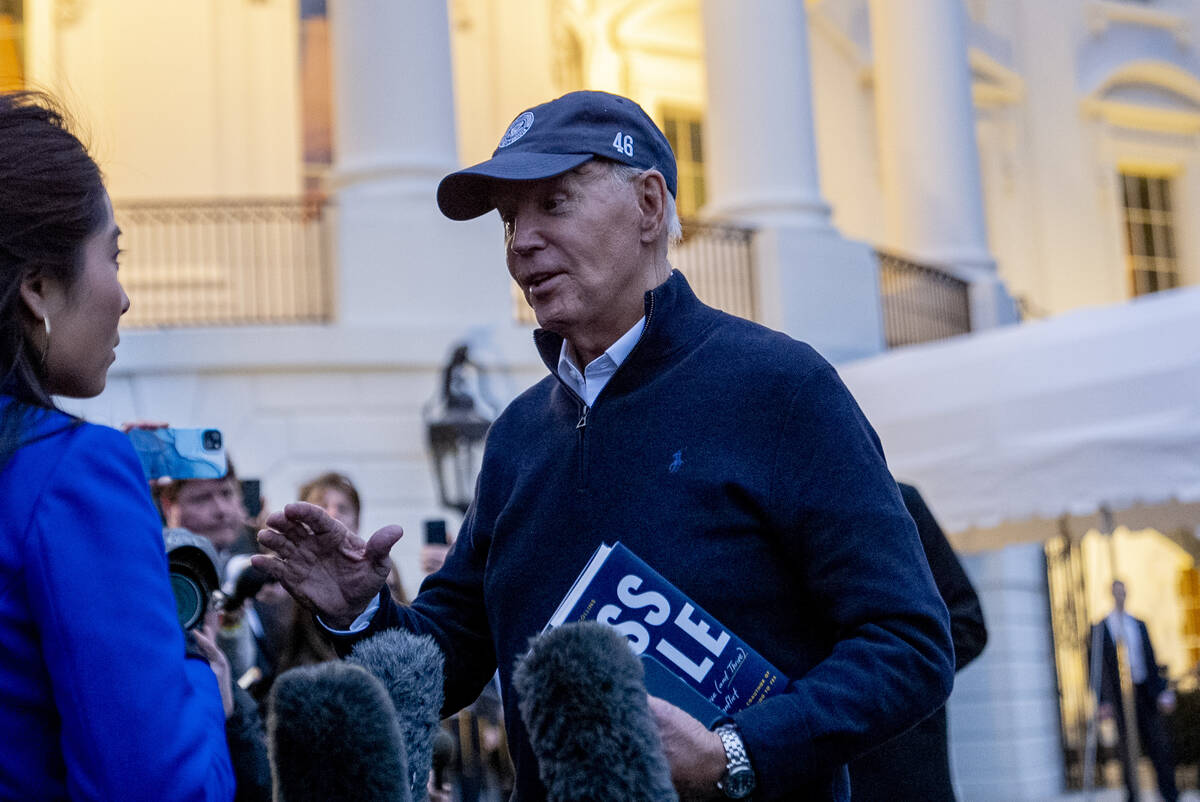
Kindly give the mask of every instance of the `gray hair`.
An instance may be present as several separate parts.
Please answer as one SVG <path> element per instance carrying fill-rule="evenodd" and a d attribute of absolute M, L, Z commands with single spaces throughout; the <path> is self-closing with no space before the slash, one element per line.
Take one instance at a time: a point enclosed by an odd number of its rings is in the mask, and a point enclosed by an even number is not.
<path fill-rule="evenodd" d="M 607 159 L 598 158 L 593 161 L 603 164 L 607 167 L 609 177 L 617 183 L 629 183 L 643 174 L 646 170 Z M 669 244 L 678 243 L 682 238 L 682 226 L 677 210 L 675 197 L 668 192 L 665 213 L 667 224 L 667 235 Z"/>

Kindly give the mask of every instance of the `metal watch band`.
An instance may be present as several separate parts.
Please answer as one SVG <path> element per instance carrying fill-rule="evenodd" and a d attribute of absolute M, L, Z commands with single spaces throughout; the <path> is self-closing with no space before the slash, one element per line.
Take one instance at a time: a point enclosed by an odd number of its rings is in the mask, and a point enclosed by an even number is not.
<path fill-rule="evenodd" d="M 735 724 L 730 723 L 719 726 L 714 730 L 721 740 L 726 756 L 727 763 L 725 774 L 717 787 L 728 796 L 734 798 L 745 798 L 754 787 L 754 776 L 745 746 Z"/>

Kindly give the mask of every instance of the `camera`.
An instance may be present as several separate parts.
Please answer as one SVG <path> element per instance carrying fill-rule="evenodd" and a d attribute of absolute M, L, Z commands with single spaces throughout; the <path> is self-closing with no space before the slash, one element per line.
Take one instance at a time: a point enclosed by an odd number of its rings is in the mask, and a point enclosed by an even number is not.
<path fill-rule="evenodd" d="M 213 451 L 222 449 L 222 435 L 220 431 L 216 429 L 207 429 L 202 432 L 202 445 L 203 449 Z"/>
<path fill-rule="evenodd" d="M 219 587 L 218 557 L 215 549 L 208 539 L 181 528 L 166 528 L 163 532 L 164 543 L 168 559 L 170 580 L 175 599 L 178 619 L 183 630 L 191 630 L 201 626 L 214 593 Z"/>

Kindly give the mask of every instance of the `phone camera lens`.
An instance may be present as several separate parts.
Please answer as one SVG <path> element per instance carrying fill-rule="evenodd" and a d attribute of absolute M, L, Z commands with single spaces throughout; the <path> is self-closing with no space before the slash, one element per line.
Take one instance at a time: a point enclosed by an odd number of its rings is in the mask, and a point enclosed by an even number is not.
<path fill-rule="evenodd" d="M 202 444 L 204 449 L 209 450 L 219 450 L 222 446 L 221 432 L 217 430 L 211 429 L 203 431 L 202 438 Z"/>

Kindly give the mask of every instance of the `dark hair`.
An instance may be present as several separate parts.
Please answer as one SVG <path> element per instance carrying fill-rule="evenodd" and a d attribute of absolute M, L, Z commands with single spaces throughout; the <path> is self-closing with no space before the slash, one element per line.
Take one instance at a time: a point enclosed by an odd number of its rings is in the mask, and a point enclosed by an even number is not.
<path fill-rule="evenodd" d="M 0 93 L 0 393 L 15 399 L 0 410 L 0 468 L 7 464 L 38 412 L 55 407 L 45 388 L 40 352 L 26 334 L 31 322 L 21 303 L 20 286 L 29 275 L 42 274 L 71 287 L 80 274 L 82 249 L 88 237 L 103 225 L 105 192 L 101 172 L 84 145 L 70 130 L 67 116 L 50 96 L 36 92 Z"/>
<path fill-rule="evenodd" d="M 182 479 L 168 479 L 156 483 L 152 492 L 155 500 L 161 509 L 161 505 L 164 500 L 170 503 L 177 499 L 181 491 L 189 482 L 198 481 L 210 481 L 208 480 Z M 220 479 L 238 482 L 238 476 L 232 459 L 226 454 L 226 463 L 227 469 L 226 474 Z"/>
<path fill-rule="evenodd" d="M 349 478 L 342 474 L 335 472 L 327 472 L 307 482 L 300 488 L 299 495 L 301 501 L 308 501 L 318 491 L 329 489 L 335 489 L 345 494 L 349 499 L 353 507 L 356 516 L 361 517 L 361 504 L 359 495 L 356 488 Z"/>

